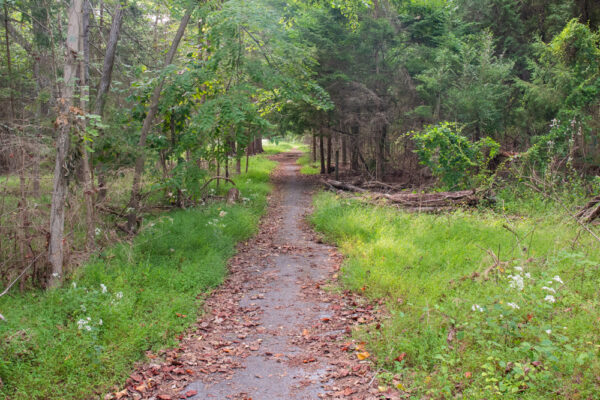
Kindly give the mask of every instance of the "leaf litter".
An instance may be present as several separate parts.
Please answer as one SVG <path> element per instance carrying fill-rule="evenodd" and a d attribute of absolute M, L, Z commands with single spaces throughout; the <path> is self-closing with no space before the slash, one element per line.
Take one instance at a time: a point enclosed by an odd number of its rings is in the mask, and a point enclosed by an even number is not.
<path fill-rule="evenodd" d="M 137 366 L 122 387 L 105 396 L 105 400 L 120 399 L 143 399 L 164 400 L 218 398 L 255 400 L 280 397 L 274 392 L 271 398 L 269 389 L 261 386 L 271 384 L 273 379 L 280 379 L 289 398 L 353 399 L 357 400 L 398 399 L 402 394 L 378 386 L 372 357 L 365 347 L 351 338 L 352 329 L 361 325 L 377 326 L 384 312 L 381 304 L 370 304 L 363 298 L 348 291 L 325 290 L 335 286 L 342 257 L 335 249 L 322 243 L 303 218 L 309 209 L 314 178 L 301 176 L 295 163 L 298 153 L 285 153 L 272 157 L 281 163 L 272 176 L 275 189 L 269 200 L 269 211 L 262 221 L 257 235 L 239 246 L 229 265 L 229 274 L 225 282 L 206 299 L 199 319 L 186 333 L 177 337 L 177 347 L 155 353 L 147 352 L 148 361 Z M 260 371 L 248 371 L 248 362 L 259 357 Z M 272 293 L 279 290 L 285 295 L 279 298 Z M 291 309 L 293 304 L 301 304 L 301 310 Z M 222 397 L 207 394 L 215 389 Z M 287 293 L 296 297 L 288 304 Z M 252 385 L 242 387 L 248 380 L 253 378 Z M 300 191 L 289 182 L 299 182 Z"/>

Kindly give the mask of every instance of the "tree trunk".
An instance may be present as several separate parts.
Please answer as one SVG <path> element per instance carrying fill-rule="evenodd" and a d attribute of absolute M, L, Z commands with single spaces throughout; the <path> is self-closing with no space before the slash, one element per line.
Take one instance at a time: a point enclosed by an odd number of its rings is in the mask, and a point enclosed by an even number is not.
<path fill-rule="evenodd" d="M 4 19 L 5 35 L 6 55 L 8 76 L 9 104 L 8 117 L 11 124 L 15 116 L 14 95 L 12 85 L 13 79 L 11 57 L 10 49 L 9 32 L 8 7 L 5 1 L 3 5 L 4 11 Z"/>
<path fill-rule="evenodd" d="M 84 193 L 84 199 L 86 211 L 86 248 L 91 251 L 95 246 L 95 225 L 94 210 L 93 187 L 90 158 L 83 138 L 80 142 L 80 151 L 82 155 L 82 169 Z M 82 42 L 84 57 L 79 59 L 79 83 L 81 90 L 80 103 L 81 109 L 87 115 L 89 90 L 89 20 L 91 7 L 88 0 L 84 0 L 82 23 Z M 84 117 L 80 119 L 80 127 L 82 135 L 85 135 L 86 125 L 86 119 Z"/>
<path fill-rule="evenodd" d="M 350 140 L 351 152 L 351 169 L 354 173 L 359 171 L 359 148 L 358 135 L 359 131 L 358 127 L 352 127 L 352 135 Z"/>
<path fill-rule="evenodd" d="M 262 144 L 262 135 L 260 134 L 258 134 L 255 140 L 254 148 L 255 152 L 255 154 L 259 154 L 264 152 L 264 150 Z"/>
<path fill-rule="evenodd" d="M 327 137 L 327 175 L 328 173 L 329 175 L 332 170 L 332 135 L 330 131 Z"/>
<path fill-rule="evenodd" d="M 347 140 L 346 135 L 342 135 L 341 141 L 342 149 L 342 165 L 346 166 L 347 164 Z"/>
<path fill-rule="evenodd" d="M 245 172 L 248 173 L 249 165 L 250 146 L 250 144 L 249 144 L 246 150 L 246 159 Z"/>
<path fill-rule="evenodd" d="M 316 162 L 317 152 L 317 147 L 316 136 L 313 131 L 312 136 L 312 162 Z"/>
<path fill-rule="evenodd" d="M 106 100 L 106 96 L 109 90 L 112 79 L 112 74 L 118 41 L 122 24 L 122 19 L 123 11 L 121 2 L 117 2 L 115 10 L 113 13 L 113 18 L 105 54 L 100 82 L 95 100 L 93 113 L 102 116 Z"/>
<path fill-rule="evenodd" d="M 324 143 L 322 131 L 319 136 L 320 165 L 320 174 L 324 174 L 326 173 L 325 166 Z"/>
<path fill-rule="evenodd" d="M 153 121 L 158 109 L 158 104 L 165 78 L 161 78 L 154 90 L 151 97 L 150 106 L 146 115 L 140 135 L 138 146 L 140 153 L 136 160 L 133 181 L 129 206 L 130 211 L 128 215 L 127 227 L 129 231 L 133 233 L 137 230 L 137 216 L 139 209 L 141 182 L 141 177 L 144 170 L 145 157 L 144 152 L 147 137 L 152 127 Z M 174 38 L 166 58 L 165 65 L 166 66 L 172 63 L 176 51 L 192 14 L 194 7 L 190 7 L 186 12 L 180 23 L 178 30 Z"/>
<path fill-rule="evenodd" d="M 65 206 L 68 188 L 68 179 L 69 171 L 67 165 L 67 160 L 70 142 L 70 132 L 71 128 L 70 117 L 70 109 L 72 101 L 78 66 L 77 58 L 82 55 L 82 44 L 81 37 L 83 25 L 83 0 L 72 0 L 68 10 L 68 26 L 65 50 L 64 78 L 61 92 L 62 96 L 59 100 L 59 114 L 55 124 L 57 128 L 56 155 L 50 216 L 50 234 L 48 252 L 48 259 L 51 266 L 51 276 L 49 280 L 49 287 L 56 287 L 62 282 L 63 274 L 64 244 L 64 222 Z"/>
<path fill-rule="evenodd" d="M 121 2 L 117 2 L 114 12 L 103 63 L 102 73 L 94 105 L 93 114 L 103 117 L 103 113 L 106 101 L 107 95 L 109 91 L 112 80 L 112 74 L 116 52 L 118 42 L 122 25 L 123 7 Z M 96 170 L 98 178 L 98 189 L 97 202 L 103 201 L 107 193 L 105 172 L 101 165 L 97 165 Z"/>
<path fill-rule="evenodd" d="M 385 171 L 385 153 L 386 141 L 387 127 L 383 127 L 377 138 L 376 149 L 376 180 L 382 181 Z"/>

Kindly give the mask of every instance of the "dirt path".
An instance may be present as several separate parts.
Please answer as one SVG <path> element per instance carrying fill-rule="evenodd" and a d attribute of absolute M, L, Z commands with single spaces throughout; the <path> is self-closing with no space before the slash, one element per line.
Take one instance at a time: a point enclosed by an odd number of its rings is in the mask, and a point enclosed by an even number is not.
<path fill-rule="evenodd" d="M 128 379 L 128 387 L 121 392 L 122 398 L 189 399 L 308 399 L 331 398 L 366 399 L 381 398 L 374 386 L 373 373 L 369 359 L 359 361 L 358 353 L 365 354 L 361 346 L 348 338 L 354 324 L 374 324 L 373 307 L 348 293 L 336 294 L 329 290 L 321 290 L 335 275 L 341 259 L 332 247 L 319 242 L 303 220 L 310 207 L 312 186 L 310 178 L 301 176 L 295 162 L 300 153 L 284 153 L 274 157 L 281 164 L 272 176 L 276 187 L 269 203 L 269 211 L 255 237 L 241 246 L 230 264 L 230 274 L 227 280 L 205 303 L 206 313 L 186 336 L 181 338 L 180 346 L 158 355 L 148 355 L 157 362 L 143 366 Z"/>

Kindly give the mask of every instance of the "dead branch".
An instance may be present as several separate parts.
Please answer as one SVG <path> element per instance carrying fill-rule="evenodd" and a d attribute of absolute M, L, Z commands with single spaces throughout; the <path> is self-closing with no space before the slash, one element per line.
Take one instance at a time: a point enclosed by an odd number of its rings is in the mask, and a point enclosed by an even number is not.
<path fill-rule="evenodd" d="M 223 180 L 228 182 L 235 186 L 235 182 L 231 179 L 226 177 L 218 176 L 217 176 L 210 178 L 200 189 L 201 193 L 212 181 L 217 180 Z"/>

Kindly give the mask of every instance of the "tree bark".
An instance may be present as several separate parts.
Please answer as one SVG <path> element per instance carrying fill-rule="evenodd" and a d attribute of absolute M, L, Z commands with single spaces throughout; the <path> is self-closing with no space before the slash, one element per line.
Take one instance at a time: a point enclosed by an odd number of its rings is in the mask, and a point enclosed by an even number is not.
<path fill-rule="evenodd" d="M 131 195 L 129 203 L 129 209 L 127 225 L 128 230 L 133 233 L 137 230 L 137 215 L 139 210 L 141 182 L 141 177 L 144 170 L 145 157 L 144 152 L 147 137 L 152 127 L 153 121 L 158 109 L 158 104 L 164 83 L 164 78 L 161 78 L 154 90 L 151 97 L 150 106 L 144 120 L 138 144 L 140 153 L 136 160 Z M 165 61 L 165 66 L 171 64 L 179 44 L 182 38 L 193 11 L 195 7 L 190 7 L 186 12 L 180 23 L 178 30 L 173 40 Z"/>
<path fill-rule="evenodd" d="M 4 11 L 4 19 L 5 35 L 6 55 L 8 75 L 9 103 L 9 113 L 8 117 L 11 124 L 15 116 L 14 95 L 12 85 L 13 79 L 11 57 L 10 49 L 9 32 L 8 7 L 5 1 L 3 5 Z"/>
<path fill-rule="evenodd" d="M 347 164 L 347 140 L 346 135 L 342 135 L 341 141 L 342 149 L 342 165 L 346 166 Z"/>
<path fill-rule="evenodd" d="M 330 131 L 327 137 L 327 174 L 330 174 L 332 170 L 332 135 Z"/>
<path fill-rule="evenodd" d="M 324 146 L 323 133 L 321 132 L 319 136 L 319 144 L 320 150 L 319 148 L 320 154 L 320 174 L 324 174 L 326 173 L 325 166 L 325 161 Z"/>
<path fill-rule="evenodd" d="M 312 136 L 312 162 L 316 162 L 317 152 L 317 147 L 316 136 L 313 131 Z"/>
<path fill-rule="evenodd" d="M 103 117 L 103 113 L 106 102 L 107 95 L 109 91 L 112 80 L 112 74 L 116 52 L 122 25 L 123 6 L 119 0 L 116 6 L 114 12 L 106 49 L 103 64 L 102 73 L 95 100 L 93 114 Z M 101 166 L 97 166 L 98 186 L 98 192 L 97 201 L 103 201 L 107 193 L 105 172 Z"/>
<path fill-rule="evenodd" d="M 356 173 L 359 169 L 359 160 L 358 135 L 359 131 L 358 127 L 352 127 L 352 135 L 350 140 L 351 150 L 351 161 L 350 159 L 351 166 L 351 170 Z"/>
<path fill-rule="evenodd" d="M 91 5 L 88 0 L 84 0 L 82 20 L 82 36 L 81 38 L 84 56 L 79 61 L 79 83 L 81 90 L 80 105 L 84 115 L 80 120 L 81 135 L 85 135 L 86 125 L 86 116 L 88 107 L 89 87 L 89 22 Z M 84 199 L 86 211 L 86 248 L 89 250 L 95 248 L 95 225 L 93 189 L 92 175 L 90 161 L 90 157 L 87 150 L 85 142 L 82 137 L 80 141 L 80 151 L 82 155 L 82 169 L 84 192 Z"/>
<path fill-rule="evenodd" d="M 376 179 L 382 181 L 385 171 L 385 151 L 387 131 L 387 127 L 383 127 L 381 131 L 377 137 L 376 150 Z"/>
<path fill-rule="evenodd" d="M 94 105 L 93 113 L 102 116 L 106 100 L 106 96 L 109 90 L 112 79 L 112 74 L 116 52 L 117 46 L 122 25 L 122 20 L 123 10 L 121 2 L 117 2 L 116 7 L 113 13 L 113 18 L 108 40 L 103 64 L 102 73 Z"/>
<path fill-rule="evenodd" d="M 48 259 L 51 266 L 51 275 L 48 283 L 50 287 L 56 287 L 62 282 L 63 274 L 64 248 L 64 224 L 65 206 L 68 188 L 68 179 L 69 171 L 66 163 L 69 149 L 71 124 L 70 119 L 72 101 L 78 66 L 77 58 L 82 55 L 82 45 L 81 36 L 82 32 L 83 0 L 72 0 L 68 10 L 68 27 L 65 48 L 65 62 L 61 97 L 59 101 L 59 113 L 55 125 L 58 131 L 56 143 L 56 154 L 50 217 L 50 233 L 48 253 Z"/>

